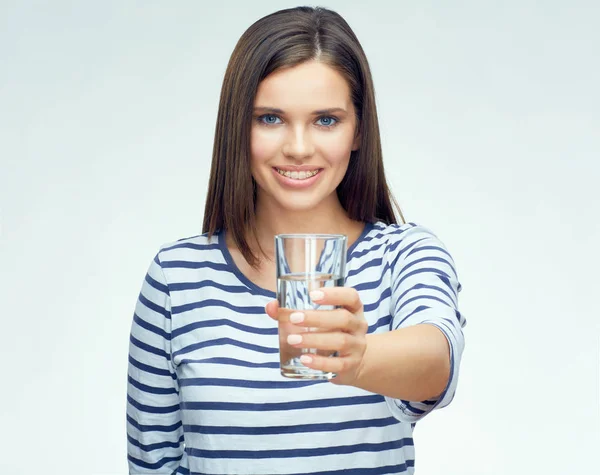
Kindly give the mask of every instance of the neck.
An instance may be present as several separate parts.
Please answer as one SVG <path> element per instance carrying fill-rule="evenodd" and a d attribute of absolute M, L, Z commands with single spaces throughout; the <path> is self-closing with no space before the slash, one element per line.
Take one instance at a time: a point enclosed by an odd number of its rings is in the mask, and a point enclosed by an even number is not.
<path fill-rule="evenodd" d="M 318 209 L 298 211 L 291 211 L 282 209 L 275 204 L 258 198 L 256 210 L 256 228 L 258 242 L 268 256 L 272 256 L 274 251 L 274 236 L 278 234 L 310 233 L 331 234 L 344 234 L 348 236 L 350 243 L 357 238 L 363 228 L 363 223 L 351 220 L 334 194 L 329 203 L 321 203 Z"/>

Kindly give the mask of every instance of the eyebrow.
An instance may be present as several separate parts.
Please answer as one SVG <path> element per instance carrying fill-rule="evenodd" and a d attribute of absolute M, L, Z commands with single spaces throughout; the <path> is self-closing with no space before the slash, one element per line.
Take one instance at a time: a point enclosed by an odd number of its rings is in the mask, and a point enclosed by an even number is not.
<path fill-rule="evenodd" d="M 335 108 L 330 108 L 312 111 L 312 115 L 320 115 L 329 114 L 337 112 L 347 113 L 345 109 L 338 107 L 333 107 Z M 263 112 L 279 114 L 286 114 L 282 109 L 269 107 L 255 107 L 254 110 L 256 112 Z"/>

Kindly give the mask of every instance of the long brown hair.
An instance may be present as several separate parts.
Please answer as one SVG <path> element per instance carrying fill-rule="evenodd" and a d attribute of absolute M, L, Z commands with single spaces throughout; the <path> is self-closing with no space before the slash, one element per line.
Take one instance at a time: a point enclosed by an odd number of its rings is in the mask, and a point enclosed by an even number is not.
<path fill-rule="evenodd" d="M 358 150 L 351 152 L 348 168 L 344 178 L 337 189 L 338 199 L 351 219 L 364 222 L 382 221 L 389 224 L 397 223 L 394 205 L 403 223 L 404 218 L 388 187 L 384 172 L 379 128 L 372 77 L 366 56 L 355 34 L 347 23 L 338 13 L 324 8 L 298 7 L 278 11 L 258 20 L 245 31 L 234 49 L 226 70 L 221 92 L 216 127 L 209 186 L 205 206 L 203 232 L 211 236 L 219 230 L 226 229 L 250 266 L 257 267 L 259 261 L 246 240 L 255 230 L 256 184 L 250 173 L 250 140 L 253 106 L 259 83 L 270 74 L 282 68 L 288 68 L 312 60 L 317 60 L 333 68 L 343 75 L 349 84 L 353 103 L 356 111 L 360 146 Z"/>

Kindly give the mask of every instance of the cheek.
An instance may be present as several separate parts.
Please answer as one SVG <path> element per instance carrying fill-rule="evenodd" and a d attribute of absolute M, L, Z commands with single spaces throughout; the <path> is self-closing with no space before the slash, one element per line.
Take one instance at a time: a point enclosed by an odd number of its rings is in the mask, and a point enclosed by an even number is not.
<path fill-rule="evenodd" d="M 253 129 L 251 135 L 251 145 L 250 149 L 251 155 L 251 160 L 253 164 L 258 164 L 273 157 L 276 153 L 277 149 L 277 141 L 271 136 L 259 130 Z"/>
<path fill-rule="evenodd" d="M 339 166 L 343 166 L 348 164 L 352 148 L 351 134 L 344 134 L 343 138 L 339 136 L 335 137 L 333 136 L 327 138 L 321 142 L 321 148 L 322 153 L 328 162 L 332 165 Z"/>

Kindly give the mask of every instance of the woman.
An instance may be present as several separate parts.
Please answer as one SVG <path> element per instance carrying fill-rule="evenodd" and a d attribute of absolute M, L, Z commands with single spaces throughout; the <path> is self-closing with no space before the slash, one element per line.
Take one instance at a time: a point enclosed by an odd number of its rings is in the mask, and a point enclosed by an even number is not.
<path fill-rule="evenodd" d="M 372 79 L 364 53 L 352 30 L 338 14 L 325 9 L 303 7 L 276 12 L 256 22 L 241 37 L 230 59 L 221 93 L 209 187 L 204 218 L 204 234 L 163 246 L 150 265 L 136 308 L 131 336 L 127 411 L 130 473 L 267 474 L 393 474 L 414 472 L 413 430 L 415 422 L 435 408 L 447 405 L 454 395 L 464 343 L 462 331 L 465 321 L 457 309 L 458 282 L 453 262 L 443 244 L 426 228 L 413 224 L 398 224 L 384 174 Z M 335 311 L 302 312 L 303 325 L 322 329 L 318 333 L 295 335 L 294 346 L 338 351 L 338 358 L 305 358 L 305 365 L 338 374 L 331 382 L 285 380 L 279 373 L 277 318 L 279 312 L 275 296 L 274 235 L 284 233 L 332 233 L 348 235 L 346 286 L 324 289 L 320 303 L 341 306 Z"/>

